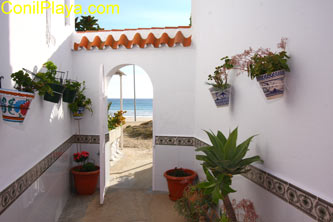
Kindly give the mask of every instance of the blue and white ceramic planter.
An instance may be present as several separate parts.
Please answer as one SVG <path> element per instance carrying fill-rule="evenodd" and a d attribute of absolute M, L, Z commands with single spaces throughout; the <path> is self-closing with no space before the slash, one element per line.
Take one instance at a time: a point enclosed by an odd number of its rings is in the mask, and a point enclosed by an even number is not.
<path fill-rule="evenodd" d="M 10 122 L 14 122 L 21 123 L 23 122 L 28 111 L 30 105 L 34 97 L 33 93 L 17 91 L 16 90 L 4 89 L 0 89 L 0 102 L 2 113 L 3 120 Z"/>
<path fill-rule="evenodd" d="M 260 85 L 267 99 L 269 100 L 277 98 L 282 97 L 284 93 L 284 84 L 285 72 L 284 70 L 280 70 L 278 71 L 273 72 L 270 74 L 264 74 L 256 77 L 256 78 Z"/>
<path fill-rule="evenodd" d="M 77 112 L 75 112 L 73 113 L 73 117 L 75 120 L 79 120 L 83 118 L 84 110 L 85 112 L 85 107 L 79 107 Z"/>
<path fill-rule="evenodd" d="M 231 93 L 231 87 L 224 89 L 223 90 L 218 88 L 213 87 L 209 89 L 212 96 L 217 107 L 219 107 L 228 106 L 229 104 Z"/>

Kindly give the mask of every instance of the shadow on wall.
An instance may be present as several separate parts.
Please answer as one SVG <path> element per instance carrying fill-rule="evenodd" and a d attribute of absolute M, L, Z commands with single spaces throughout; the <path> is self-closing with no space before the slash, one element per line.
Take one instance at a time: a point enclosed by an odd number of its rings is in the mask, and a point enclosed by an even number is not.
<path fill-rule="evenodd" d="M 0 70 L 0 76 L 3 76 L 7 74 L 12 72 L 12 67 L 10 66 L 10 62 L 9 37 L 9 15 L 4 14 L 0 12 L 0 25 L 1 29 L 0 40 L 0 49 L 1 49 L 0 53 L 1 57 L 0 64 L 1 69 Z M 5 88 L 9 88 L 10 84 L 10 81 L 6 81 L 7 85 L 3 80 L 2 83 L 2 87 Z M 8 11 L 8 4 L 7 3 L 4 7 L 4 11 Z"/>

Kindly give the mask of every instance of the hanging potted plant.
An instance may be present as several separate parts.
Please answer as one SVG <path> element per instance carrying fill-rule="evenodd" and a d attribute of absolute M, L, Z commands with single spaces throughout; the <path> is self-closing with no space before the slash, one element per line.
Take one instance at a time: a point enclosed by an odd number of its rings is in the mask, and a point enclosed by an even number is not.
<path fill-rule="evenodd" d="M 83 118 L 83 116 L 85 109 L 90 110 L 88 111 L 93 112 L 92 108 L 92 104 L 91 99 L 86 97 L 83 93 L 85 90 L 85 83 L 83 80 L 82 89 L 78 91 L 76 96 L 73 102 L 69 104 L 69 108 L 72 112 L 73 113 L 73 117 L 75 120 L 79 120 Z"/>
<path fill-rule="evenodd" d="M 179 168 L 175 168 L 169 170 L 164 173 L 164 177 L 166 177 L 168 185 L 169 193 L 169 198 L 174 201 L 175 201 L 182 197 L 183 195 L 184 190 L 188 185 L 193 184 L 194 181 L 197 177 L 197 173 L 193 171 L 188 169 Z"/>
<path fill-rule="evenodd" d="M 65 88 L 63 94 L 63 101 L 69 103 L 73 103 L 74 100 L 77 92 L 79 91 L 81 87 L 81 83 L 76 81 L 66 80 L 65 83 Z"/>
<path fill-rule="evenodd" d="M 0 86 L 0 100 L 2 112 L 3 120 L 10 122 L 15 122 L 22 123 L 24 120 L 27 113 L 32 100 L 33 100 L 34 96 L 35 85 L 33 81 L 30 77 L 29 74 L 21 70 L 11 74 L 11 78 L 15 83 L 14 88 L 17 90 L 3 89 Z"/>
<path fill-rule="evenodd" d="M 273 52 L 269 49 L 258 48 L 258 50 L 254 50 L 250 48 L 246 50 L 241 54 L 236 55 L 232 57 L 232 62 L 235 68 L 244 71 L 248 72 L 249 77 L 252 79 L 256 78 L 260 85 L 265 95 L 268 100 L 276 98 L 282 97 L 284 93 L 284 87 L 285 71 L 290 71 L 289 67 L 287 63 L 289 58 L 286 51 L 286 42 L 287 38 L 282 38 L 280 43 L 277 44 L 278 48 L 282 50 L 279 52 Z"/>
<path fill-rule="evenodd" d="M 81 164 L 71 169 L 71 172 L 74 177 L 74 180 L 75 188 L 78 194 L 83 195 L 89 195 L 94 193 L 98 182 L 98 178 L 100 170 L 99 171 L 99 166 L 97 166 L 93 163 L 87 161 L 89 156 L 89 153 L 85 151 L 81 151 L 83 152 L 78 152 L 73 154 L 74 161 Z"/>
<path fill-rule="evenodd" d="M 60 100 L 62 96 L 62 94 L 64 90 L 64 86 L 62 83 L 62 77 L 58 80 L 56 76 L 58 72 L 63 73 L 59 71 L 57 71 L 57 67 L 52 61 L 48 61 L 43 65 L 47 70 L 45 73 L 41 72 L 36 74 L 37 79 L 36 83 L 38 92 L 39 92 L 39 95 L 44 96 L 44 100 L 47 101 L 54 103 L 58 103 Z"/>
<path fill-rule="evenodd" d="M 228 82 L 228 70 L 232 69 L 233 68 L 233 64 L 231 62 L 231 58 L 230 60 L 227 56 L 220 59 L 225 62 L 224 63 L 224 64 L 216 67 L 213 75 L 209 74 L 208 79 L 209 80 L 215 81 L 213 83 L 207 82 L 207 84 L 213 86 L 209 89 L 212 96 L 217 107 L 220 107 L 229 105 L 229 103 L 231 92 L 231 86 Z"/>

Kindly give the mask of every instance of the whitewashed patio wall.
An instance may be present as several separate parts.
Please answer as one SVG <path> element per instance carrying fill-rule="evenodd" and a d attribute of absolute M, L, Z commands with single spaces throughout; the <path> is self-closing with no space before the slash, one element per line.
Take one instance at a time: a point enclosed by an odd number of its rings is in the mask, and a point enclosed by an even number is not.
<path fill-rule="evenodd" d="M 333 202 L 333 179 L 331 170 L 333 166 L 332 160 L 333 152 L 330 138 L 333 131 L 333 110 L 332 89 L 333 77 L 332 73 L 333 31 L 329 21 L 333 21 L 333 2 L 329 0 L 320 1 L 284 0 L 250 0 L 229 1 L 225 0 L 199 1 L 193 0 L 192 12 L 193 24 L 193 37 L 196 48 L 196 72 L 196 118 L 195 136 L 207 142 L 208 138 L 201 129 L 221 130 L 226 133 L 231 129 L 239 127 L 239 141 L 255 134 L 259 134 L 252 145 L 249 155 L 259 154 L 266 163 L 257 166 L 266 171 L 329 201 Z M 244 74 L 238 77 L 232 77 L 230 82 L 233 86 L 231 106 L 223 108 L 216 108 L 206 85 L 207 74 L 212 73 L 222 57 L 239 53 L 250 46 L 254 48 L 262 47 L 274 50 L 281 37 L 289 38 L 287 50 L 291 57 L 290 64 L 291 72 L 287 74 L 287 90 L 284 98 L 267 102 L 257 82 L 251 80 Z M 276 222 L 287 221 L 312 221 L 312 219 L 246 179 L 240 177 L 235 180 L 233 186 L 238 192 L 232 196 L 238 199 L 247 198 L 253 201 L 262 221 Z"/>
<path fill-rule="evenodd" d="M 154 135 L 175 135 L 192 136 L 194 132 L 194 84 L 195 72 L 193 63 L 194 59 L 194 48 L 184 48 L 179 46 L 174 48 L 165 47 L 157 49 L 153 48 L 139 49 L 141 48 L 111 50 L 111 49 L 101 51 L 97 49 L 90 51 L 83 50 L 73 53 L 73 68 L 79 79 L 87 81 L 87 92 L 92 99 L 93 103 L 94 113 L 98 113 L 98 109 L 99 105 L 94 102 L 99 100 L 97 87 L 100 64 L 104 64 L 104 68 L 109 80 L 112 74 L 123 65 L 128 64 L 135 64 L 143 68 L 149 76 L 152 82 L 154 99 L 153 105 L 154 125 Z M 97 115 L 92 114 L 91 118 L 83 119 L 81 125 L 81 134 L 93 134 L 98 130 Z M 165 190 L 164 187 L 156 186 L 165 180 L 160 172 L 153 175 L 153 188 L 156 190 Z M 154 167 L 153 172 L 155 172 L 155 166 L 167 160 L 162 156 L 154 159 Z"/>
<path fill-rule="evenodd" d="M 72 121 L 66 103 L 55 104 L 44 101 L 37 93 L 23 124 L 5 122 L 0 117 L 0 138 L 1 142 L 0 169 L 0 191 L 4 189 L 49 154 L 56 148 L 74 134 Z M 10 79 L 10 74 L 17 71 L 23 67 L 32 70 L 37 66 L 39 70 L 44 62 L 51 60 L 63 71 L 72 71 L 71 39 L 74 21 L 72 17 L 72 26 L 65 26 L 65 20 L 64 15 L 52 15 L 50 22 L 50 41 L 48 46 L 46 36 L 46 15 L 5 15 L 0 12 L 0 25 L 1 29 L 0 36 L 0 72 L 5 78 L 2 82 L 2 88 L 12 88 L 13 84 Z M 70 158 L 67 151 L 59 160 L 18 199 L 7 210 L 4 214 L 0 216 L 0 221 L 18 222 L 23 221 L 55 221 L 59 217 L 69 195 L 69 176 Z M 19 1 L 11 0 L 12 4 L 34 4 L 32 0 Z M 63 0 L 56 0 L 55 4 L 63 4 Z"/>

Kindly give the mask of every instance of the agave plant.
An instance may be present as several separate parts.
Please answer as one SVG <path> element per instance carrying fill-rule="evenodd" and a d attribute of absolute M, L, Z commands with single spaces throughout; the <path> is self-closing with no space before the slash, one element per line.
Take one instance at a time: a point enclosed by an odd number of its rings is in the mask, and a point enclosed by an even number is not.
<path fill-rule="evenodd" d="M 212 132 L 205 131 L 209 137 L 212 145 L 196 149 L 196 151 L 200 151 L 204 153 L 204 155 L 196 155 L 196 159 L 202 161 L 202 165 L 207 178 L 207 181 L 200 183 L 199 187 L 204 189 L 206 194 L 211 194 L 212 198 L 215 203 L 222 199 L 230 222 L 237 222 L 234 210 L 230 201 L 228 194 L 236 191 L 231 188 L 233 174 L 234 175 L 245 173 L 248 171 L 247 166 L 254 162 L 258 161 L 263 162 L 259 156 L 255 156 L 247 158 L 244 158 L 248 150 L 249 145 L 255 136 L 252 136 L 237 146 L 238 127 L 230 133 L 227 139 L 222 132 L 218 131 L 217 136 Z"/>

